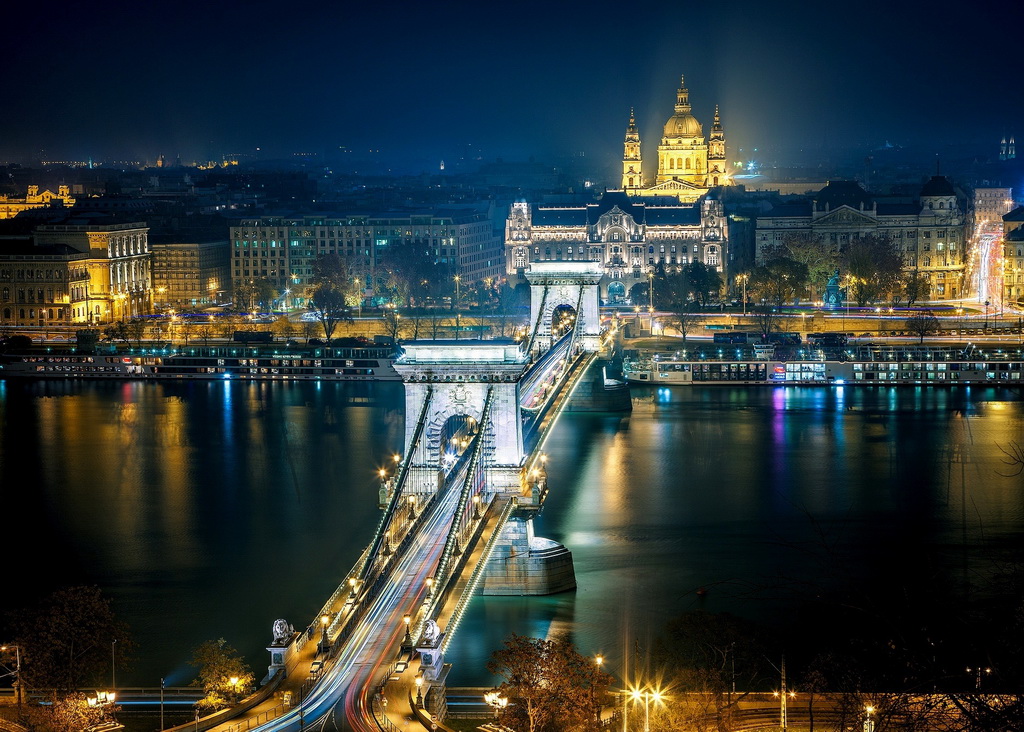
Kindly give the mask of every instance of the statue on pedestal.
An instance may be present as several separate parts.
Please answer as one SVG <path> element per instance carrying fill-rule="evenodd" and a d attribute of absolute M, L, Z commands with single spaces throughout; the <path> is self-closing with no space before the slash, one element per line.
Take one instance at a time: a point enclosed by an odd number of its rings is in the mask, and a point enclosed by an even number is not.
<path fill-rule="evenodd" d="M 827 282 L 823 298 L 823 304 L 824 308 L 830 310 L 841 307 L 843 300 L 843 292 L 839 285 L 840 275 L 838 268 L 837 268 Z"/>

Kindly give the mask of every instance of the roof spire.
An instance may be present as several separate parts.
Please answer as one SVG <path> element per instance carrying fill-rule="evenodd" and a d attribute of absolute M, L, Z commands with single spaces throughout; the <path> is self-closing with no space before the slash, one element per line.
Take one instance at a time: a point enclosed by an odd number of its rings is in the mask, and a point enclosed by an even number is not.
<path fill-rule="evenodd" d="M 691 109 L 688 99 L 688 91 L 685 84 L 685 75 L 680 75 L 680 86 L 677 92 L 677 101 L 675 107 L 675 111 L 677 114 L 684 113 L 689 113 Z"/>

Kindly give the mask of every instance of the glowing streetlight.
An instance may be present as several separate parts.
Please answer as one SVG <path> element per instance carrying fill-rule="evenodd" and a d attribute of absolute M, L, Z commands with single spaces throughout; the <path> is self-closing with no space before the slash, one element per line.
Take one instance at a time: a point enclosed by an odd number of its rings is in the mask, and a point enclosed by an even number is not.
<path fill-rule="evenodd" d="M 501 696 L 496 690 L 485 694 L 484 696 L 485 702 L 493 708 L 496 721 L 500 716 L 500 712 L 507 706 L 509 702 L 508 698 Z"/>
<path fill-rule="evenodd" d="M 749 278 L 749 274 L 744 273 L 737 275 L 736 279 L 741 282 L 742 286 L 742 301 L 743 299 L 742 308 L 743 308 L 742 313 L 745 317 L 746 313 L 746 305 L 747 301 L 746 288 L 747 282 Z"/>
<path fill-rule="evenodd" d="M 656 702 L 660 702 L 663 698 L 660 692 L 656 690 L 648 690 L 632 689 L 631 694 L 633 700 L 638 701 L 643 698 L 644 703 L 645 715 L 644 732 L 650 732 L 649 715 L 649 706 L 652 699 Z"/>
<path fill-rule="evenodd" d="M 403 616 L 403 620 L 405 627 L 405 634 L 404 639 L 407 644 L 411 641 L 410 629 L 411 621 L 411 616 L 408 612 Z"/>
<path fill-rule="evenodd" d="M 422 708 L 423 704 L 422 688 L 424 681 L 422 676 L 418 676 L 414 678 L 417 691 L 417 706 Z"/>

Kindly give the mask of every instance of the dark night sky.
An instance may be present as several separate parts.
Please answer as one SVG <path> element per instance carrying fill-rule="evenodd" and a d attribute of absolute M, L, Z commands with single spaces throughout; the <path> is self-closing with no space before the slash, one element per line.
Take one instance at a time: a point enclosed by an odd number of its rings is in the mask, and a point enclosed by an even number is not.
<path fill-rule="evenodd" d="M 672 106 L 679 75 L 685 72 L 695 113 L 708 132 L 715 103 L 721 106 L 731 158 L 757 146 L 765 158 L 804 147 L 869 148 L 886 142 L 934 148 L 979 143 L 995 149 L 1001 135 L 1012 133 L 1024 143 L 1024 102 L 1016 40 L 1024 15 L 1024 2 L 871 2 L 541 2 L 245 2 L 111 2 L 48 5 L 4 29 L 5 101 L 0 121 L 0 160 L 154 158 L 160 153 L 188 161 L 261 148 L 264 157 L 349 148 L 414 161 L 454 160 L 470 144 L 485 158 L 521 159 L 582 152 L 591 157 L 618 159 L 629 107 L 635 105 L 648 158 Z"/>

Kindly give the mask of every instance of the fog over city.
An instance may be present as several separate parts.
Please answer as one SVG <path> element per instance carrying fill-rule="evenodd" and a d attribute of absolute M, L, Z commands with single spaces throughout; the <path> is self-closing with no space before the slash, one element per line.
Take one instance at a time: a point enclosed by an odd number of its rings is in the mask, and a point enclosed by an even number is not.
<path fill-rule="evenodd" d="M 892 148 L 914 150 L 923 158 L 992 154 L 1002 136 L 1020 133 L 1024 96 L 1014 92 L 1014 44 L 1002 33 L 1024 20 L 1019 4 L 983 2 L 969 10 L 949 2 L 863 2 L 854 10 L 841 4 L 748 2 L 643 4 L 523 2 L 491 6 L 469 3 L 204 3 L 189 0 L 172 4 L 69 4 L 54 12 L 29 14 L 7 32 L 5 114 L 0 125 L 0 160 L 11 162 L 50 160 L 154 160 L 160 155 L 187 163 L 243 153 L 268 159 L 313 152 L 329 161 L 374 161 L 397 172 L 437 170 L 441 160 L 556 158 L 564 155 L 616 160 L 630 108 L 635 108 L 642 139 L 656 143 L 681 75 L 686 77 L 696 118 L 710 121 L 718 104 L 728 136 L 730 158 L 795 164 Z"/>

